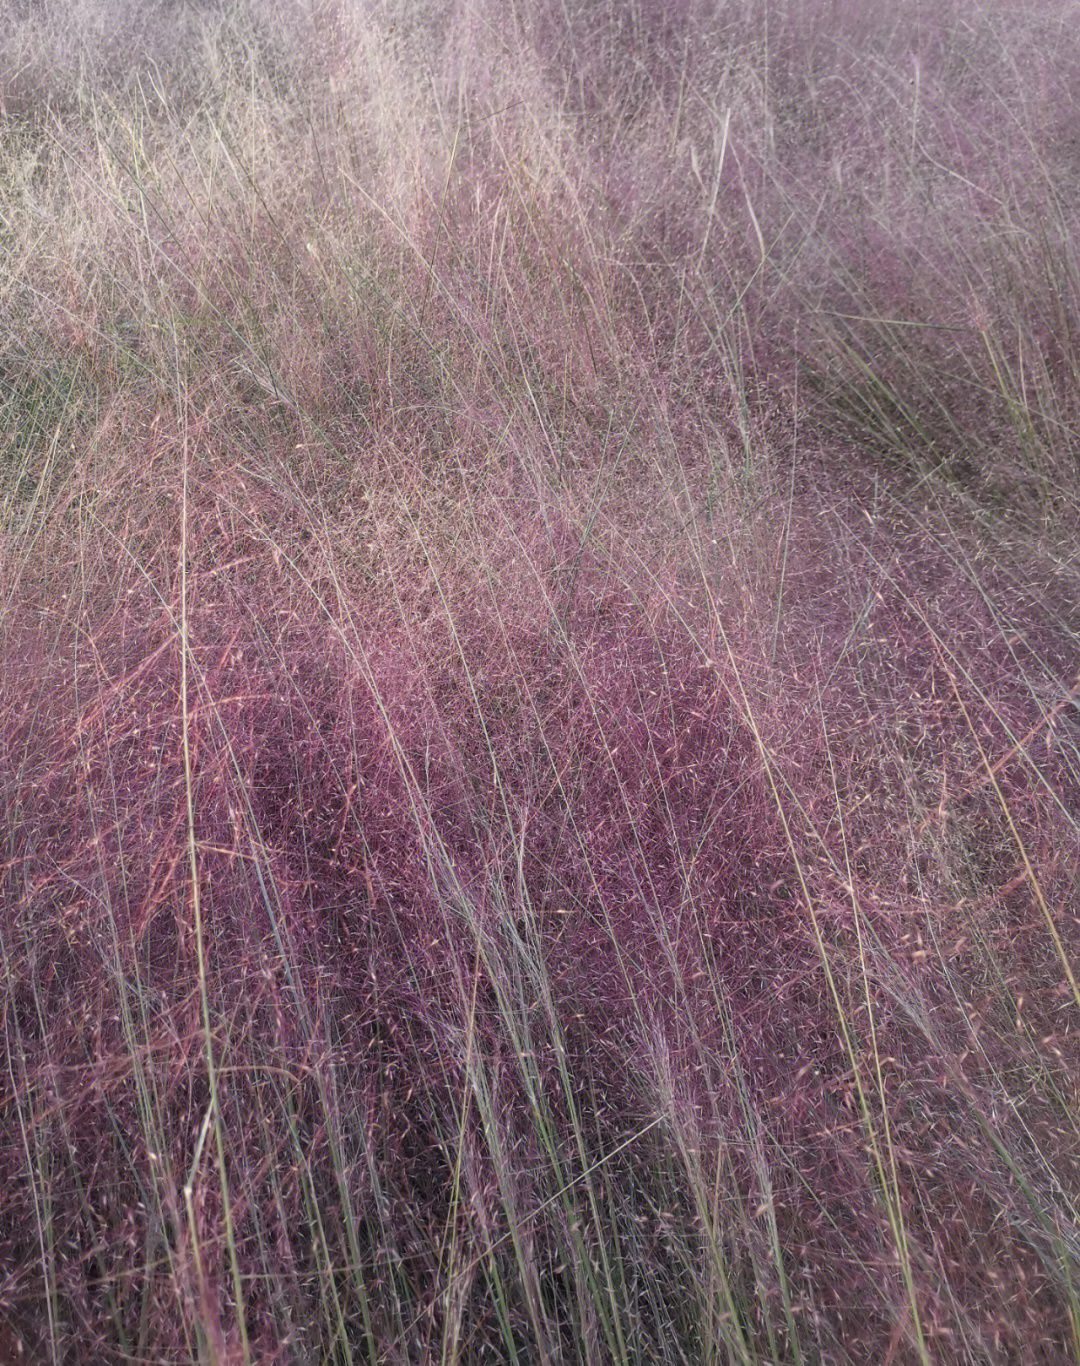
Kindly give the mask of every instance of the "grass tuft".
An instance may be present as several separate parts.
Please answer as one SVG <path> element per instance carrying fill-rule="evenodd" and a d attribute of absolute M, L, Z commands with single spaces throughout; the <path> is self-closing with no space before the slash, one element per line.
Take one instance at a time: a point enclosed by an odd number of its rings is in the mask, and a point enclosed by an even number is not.
<path fill-rule="evenodd" d="M 399 1363 L 1030 1363 L 1080 1360 L 1078 635 L 1076 5 L 851 5 L 834 0 L 480 4 L 28 3 L 9 0 L 0 34 L 0 1362 Z"/>

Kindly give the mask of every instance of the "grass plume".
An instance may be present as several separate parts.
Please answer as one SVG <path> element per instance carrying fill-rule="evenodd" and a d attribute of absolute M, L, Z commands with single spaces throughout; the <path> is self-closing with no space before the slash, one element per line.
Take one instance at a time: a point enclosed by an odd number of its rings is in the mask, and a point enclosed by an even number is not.
<path fill-rule="evenodd" d="M 803 0 L 215 3 L 5 2 L 0 38 L 0 1362 L 399 1363 L 1033 1363 L 1080 1360 L 1078 567 L 1077 6 Z"/>

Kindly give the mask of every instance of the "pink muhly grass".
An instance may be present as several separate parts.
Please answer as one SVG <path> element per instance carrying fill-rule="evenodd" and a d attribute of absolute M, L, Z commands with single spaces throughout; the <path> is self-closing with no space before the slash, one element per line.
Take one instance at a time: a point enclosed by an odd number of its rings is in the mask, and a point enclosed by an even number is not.
<path fill-rule="evenodd" d="M 1062 124 L 1071 49 L 1057 4 L 1034 16 L 826 4 L 555 6 L 539 0 L 521 10 L 326 6 L 315 38 L 302 12 L 147 10 L 132 80 L 83 7 L 65 33 L 28 14 L 4 33 L 13 72 L 0 219 L 9 261 L 0 284 L 0 1008 L 0 1352 L 57 1361 L 1054 1362 L 1079 1353 L 1076 1080 L 1077 841 L 1074 259 Z M 199 35 L 207 62 L 168 50 L 179 33 Z"/>

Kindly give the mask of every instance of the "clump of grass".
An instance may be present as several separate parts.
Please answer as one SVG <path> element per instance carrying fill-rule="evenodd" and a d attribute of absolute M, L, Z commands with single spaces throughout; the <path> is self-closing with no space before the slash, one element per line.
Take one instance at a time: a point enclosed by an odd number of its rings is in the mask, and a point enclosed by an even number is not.
<path fill-rule="evenodd" d="M 1000 8 L 633 4 L 606 10 L 531 2 L 505 12 L 448 5 L 274 14 L 257 6 L 157 9 L 134 34 L 102 6 L 62 34 L 45 9 L 5 28 L 0 291 L 0 1004 L 0 1352 L 51 1361 L 1036 1362 L 1080 1356 L 1076 1190 L 1077 790 L 1070 161 L 1059 136 L 1073 42 L 1065 3 L 1019 21 Z"/>

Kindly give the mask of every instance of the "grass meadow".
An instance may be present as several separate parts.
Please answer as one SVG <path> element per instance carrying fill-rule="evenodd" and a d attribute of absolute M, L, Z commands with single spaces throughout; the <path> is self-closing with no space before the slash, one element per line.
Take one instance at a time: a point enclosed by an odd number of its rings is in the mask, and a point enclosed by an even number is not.
<path fill-rule="evenodd" d="M 1053 0 L 1 0 L 0 27 L 0 1363 L 426 1366 L 926 1366 L 1080 1362 L 1080 4 Z"/>

